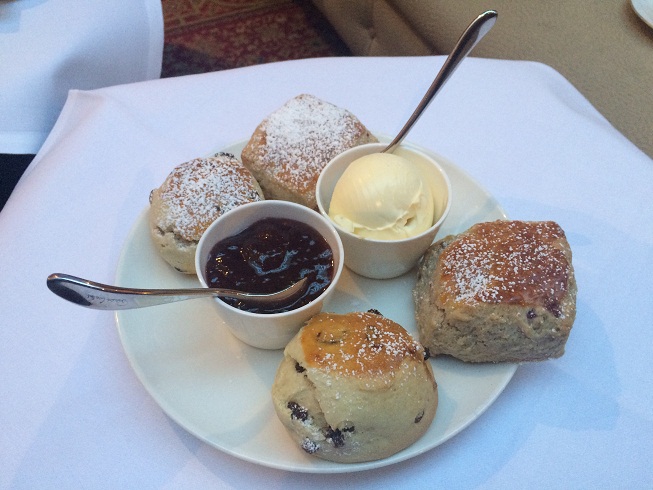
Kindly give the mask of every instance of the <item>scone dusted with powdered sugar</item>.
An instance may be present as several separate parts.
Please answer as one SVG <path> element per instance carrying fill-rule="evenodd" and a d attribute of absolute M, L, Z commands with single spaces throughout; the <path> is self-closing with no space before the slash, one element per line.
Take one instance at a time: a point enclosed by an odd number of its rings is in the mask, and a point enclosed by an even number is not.
<path fill-rule="evenodd" d="M 347 314 L 321 313 L 312 318 L 291 341 L 286 348 L 272 388 L 273 405 L 279 418 L 295 442 L 307 453 L 326 460 L 349 463 L 377 460 L 393 455 L 417 441 L 426 431 L 434 419 L 438 403 L 437 386 L 424 348 L 401 326 L 375 312 L 356 312 Z"/>
<path fill-rule="evenodd" d="M 315 188 L 320 172 L 333 157 L 354 146 L 378 141 L 356 117 L 348 111 L 311 95 L 303 94 L 292 99 L 264 119 L 255 130 L 242 152 L 242 161 L 253 174 L 261 186 L 267 199 L 277 199 L 295 202 L 315 209 L 317 205 L 315 197 Z"/>
<path fill-rule="evenodd" d="M 575 318 L 577 289 L 572 262 L 572 253 L 563 230 L 554 222 L 499 221 L 478 223 L 459 235 L 446 237 L 434 243 L 426 252 L 419 267 L 417 282 L 413 294 L 420 339 L 433 355 L 446 354 L 468 362 L 510 362 L 535 361 L 558 357 L 562 355 Z"/>
<path fill-rule="evenodd" d="M 151 236 L 163 259 L 180 272 L 191 274 L 195 273 L 195 254 L 199 240 L 204 232 L 218 217 L 237 206 L 254 201 L 263 200 L 263 193 L 258 183 L 249 170 L 233 155 L 226 153 L 218 153 L 211 157 L 194 159 L 175 167 L 159 188 L 153 190 L 150 194 L 149 223 Z"/>

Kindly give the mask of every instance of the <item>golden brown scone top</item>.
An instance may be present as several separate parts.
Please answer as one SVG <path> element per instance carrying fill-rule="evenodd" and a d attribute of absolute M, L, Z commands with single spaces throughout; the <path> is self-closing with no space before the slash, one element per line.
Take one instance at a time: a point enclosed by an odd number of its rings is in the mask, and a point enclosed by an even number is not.
<path fill-rule="evenodd" d="M 443 305 L 453 302 L 468 303 L 478 302 L 495 304 L 540 305 L 558 316 L 559 312 L 558 306 L 567 294 L 571 260 L 571 253 L 564 232 L 559 225 L 551 221 L 535 222 L 498 220 L 493 222 L 479 223 L 456 237 L 442 252 L 436 273 L 442 285 L 439 300 Z"/>
<path fill-rule="evenodd" d="M 312 318 L 303 328 L 301 342 L 307 367 L 313 367 L 345 376 L 370 377 L 391 373 L 397 369 L 403 361 L 413 359 L 418 362 L 424 362 L 425 354 L 423 346 L 412 338 L 405 329 L 398 324 L 378 314 L 369 312 L 356 312 L 347 314 L 320 313 Z"/>

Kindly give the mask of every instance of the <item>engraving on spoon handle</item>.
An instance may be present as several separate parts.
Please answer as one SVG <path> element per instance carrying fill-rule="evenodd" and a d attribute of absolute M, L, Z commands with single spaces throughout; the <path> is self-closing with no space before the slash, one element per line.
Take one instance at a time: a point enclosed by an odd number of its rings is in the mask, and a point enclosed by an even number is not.
<path fill-rule="evenodd" d="M 85 283 L 81 280 L 67 276 L 61 277 L 53 274 L 47 281 L 48 288 L 58 296 L 78 305 L 99 310 L 122 310 L 152 306 L 191 299 L 201 295 L 149 294 L 120 291 L 113 291 L 97 286 Z M 207 296 L 205 292 L 202 296 Z"/>

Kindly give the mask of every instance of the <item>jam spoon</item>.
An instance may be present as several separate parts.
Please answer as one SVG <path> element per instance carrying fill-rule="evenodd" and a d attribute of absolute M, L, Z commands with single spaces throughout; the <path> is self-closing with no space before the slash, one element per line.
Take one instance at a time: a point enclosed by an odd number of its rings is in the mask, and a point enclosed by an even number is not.
<path fill-rule="evenodd" d="M 496 21 L 498 14 L 495 10 L 488 10 L 474 19 L 463 33 L 424 96 L 413 113 L 394 139 L 381 153 L 389 152 L 390 153 L 398 146 L 412 127 L 414 125 L 435 96 L 465 58 L 468 54 L 492 28 Z"/>
<path fill-rule="evenodd" d="M 47 277 L 47 286 L 54 294 L 75 304 L 93 309 L 106 310 L 121 310 L 145 307 L 210 296 L 235 298 L 267 304 L 284 302 L 298 295 L 303 291 L 307 281 L 306 277 L 293 284 L 288 288 L 274 293 L 266 294 L 247 293 L 228 289 L 210 288 L 175 289 L 138 289 L 106 285 L 66 274 L 56 273 Z"/>

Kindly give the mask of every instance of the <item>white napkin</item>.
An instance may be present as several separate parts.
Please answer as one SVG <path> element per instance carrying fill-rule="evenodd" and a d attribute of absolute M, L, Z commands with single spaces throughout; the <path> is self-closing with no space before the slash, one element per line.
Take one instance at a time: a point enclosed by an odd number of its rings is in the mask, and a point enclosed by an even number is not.
<path fill-rule="evenodd" d="M 0 153 L 36 153 L 54 124 L 65 101 L 69 89 L 90 89 L 156 78 L 160 77 L 163 46 L 163 21 L 160 0 L 141 0 L 116 3 L 109 0 L 12 0 L 0 2 L 0 110 Z"/>

